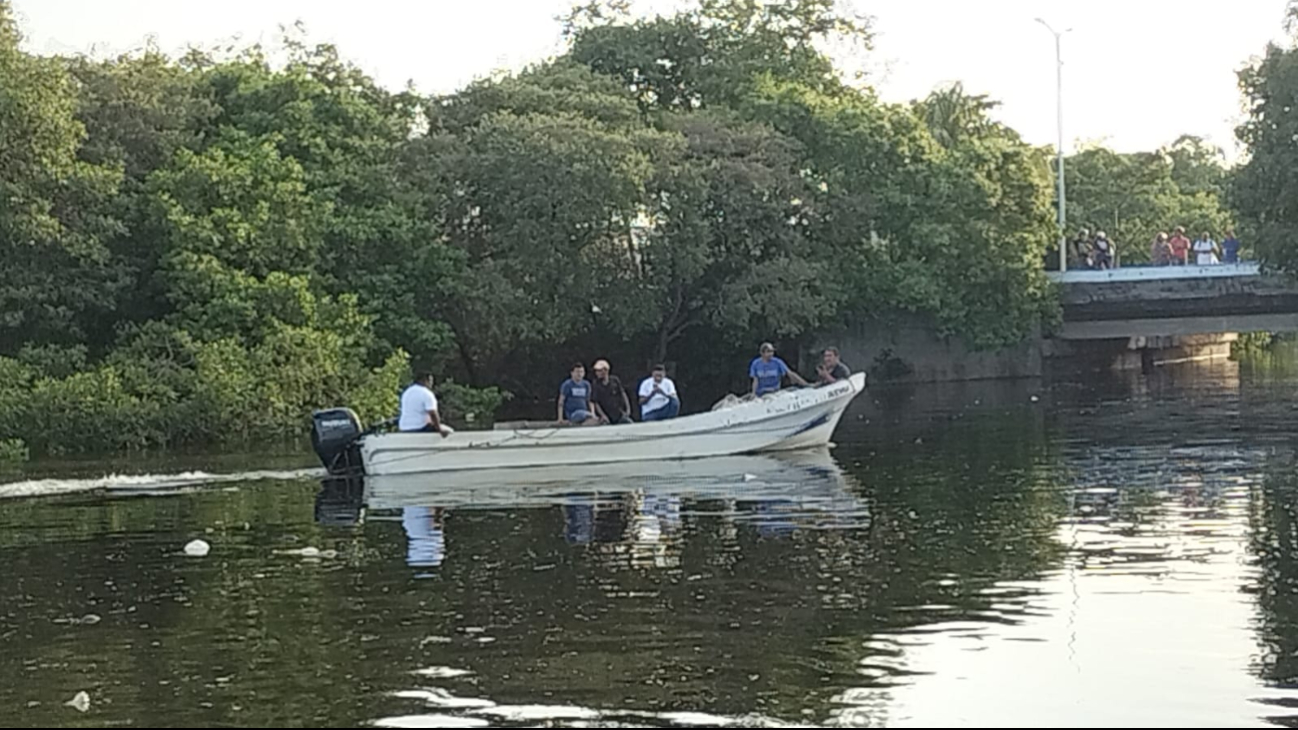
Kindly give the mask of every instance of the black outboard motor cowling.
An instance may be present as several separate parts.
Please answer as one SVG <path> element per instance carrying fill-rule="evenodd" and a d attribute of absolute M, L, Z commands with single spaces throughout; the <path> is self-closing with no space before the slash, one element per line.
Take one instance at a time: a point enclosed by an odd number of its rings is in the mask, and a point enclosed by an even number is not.
<path fill-rule="evenodd" d="M 334 475 L 358 475 L 364 472 L 359 449 L 359 438 L 362 434 L 361 422 L 355 412 L 347 408 L 335 408 L 313 412 L 312 445 L 327 471 Z"/>

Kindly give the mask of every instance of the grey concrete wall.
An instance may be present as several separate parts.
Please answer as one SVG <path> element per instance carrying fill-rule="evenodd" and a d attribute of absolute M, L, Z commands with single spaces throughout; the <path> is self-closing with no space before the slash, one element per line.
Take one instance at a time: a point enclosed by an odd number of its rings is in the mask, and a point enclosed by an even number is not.
<path fill-rule="evenodd" d="M 811 349 L 801 355 L 800 371 L 813 376 L 819 352 L 826 346 L 838 346 L 845 362 L 855 371 L 869 371 L 875 382 L 924 383 L 1031 377 L 1040 377 L 1042 370 L 1040 338 L 1035 336 L 1018 346 L 994 351 L 972 351 L 960 339 L 938 337 L 929 323 L 918 317 L 896 317 L 882 321 L 869 320 L 844 330 L 816 338 Z M 888 354 L 894 366 L 903 366 L 909 372 L 889 377 L 881 359 Z"/>

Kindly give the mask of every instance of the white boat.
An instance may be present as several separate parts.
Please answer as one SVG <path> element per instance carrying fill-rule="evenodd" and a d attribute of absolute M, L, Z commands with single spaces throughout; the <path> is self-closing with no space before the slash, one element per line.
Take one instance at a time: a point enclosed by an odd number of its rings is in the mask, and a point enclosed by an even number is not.
<path fill-rule="evenodd" d="M 354 414 L 341 409 L 316 413 L 314 439 L 317 452 L 332 473 L 354 473 L 360 465 L 365 475 L 378 476 L 492 469 L 508 469 L 686 459 L 806 449 L 827 446 L 845 410 L 866 385 L 865 375 L 859 373 L 844 381 L 820 387 L 785 390 L 716 410 L 664 421 L 592 427 L 558 425 L 486 431 L 458 431 L 446 438 L 434 433 L 360 433 Z"/>

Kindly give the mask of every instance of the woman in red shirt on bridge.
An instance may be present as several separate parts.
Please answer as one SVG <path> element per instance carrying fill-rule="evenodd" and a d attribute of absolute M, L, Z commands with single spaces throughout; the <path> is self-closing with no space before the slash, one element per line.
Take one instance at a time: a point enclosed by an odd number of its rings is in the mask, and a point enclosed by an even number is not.
<path fill-rule="evenodd" d="M 1172 263 L 1176 265 L 1186 265 L 1188 260 L 1188 253 L 1191 246 L 1191 242 L 1185 235 L 1185 231 L 1184 227 L 1178 226 L 1175 230 L 1175 234 L 1168 242 L 1172 252 Z"/>

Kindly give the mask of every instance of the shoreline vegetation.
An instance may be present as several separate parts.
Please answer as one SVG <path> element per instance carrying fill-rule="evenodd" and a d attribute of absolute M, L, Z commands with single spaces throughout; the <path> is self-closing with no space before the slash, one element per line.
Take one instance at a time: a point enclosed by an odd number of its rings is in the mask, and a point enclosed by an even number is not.
<path fill-rule="evenodd" d="M 347 404 L 368 422 L 392 416 L 412 365 L 436 371 L 449 422 L 458 427 L 488 425 L 504 400 L 548 398 L 573 359 L 609 358 L 627 381 L 652 361 L 674 363 L 675 377 L 703 403 L 733 388 L 756 342 L 776 338 L 790 353 L 819 334 L 867 318 L 915 316 L 981 350 L 1013 345 L 1059 316 L 1042 264 L 1055 240 L 1052 149 L 1031 146 L 995 117 L 996 102 L 952 85 L 908 104 L 884 103 L 860 80 L 846 78 L 820 49 L 829 41 L 869 51 L 872 28 L 826 0 L 770 4 L 708 0 L 673 15 L 642 19 L 615 1 L 579 6 L 564 22 L 568 48 L 557 58 L 441 96 L 384 89 L 331 48 L 292 30 L 273 53 L 258 47 L 168 57 L 152 47 L 109 60 L 25 53 L 9 3 L 0 0 L 0 319 L 0 461 L 18 462 L 30 456 L 237 445 L 301 437 L 314 408 Z M 1274 47 L 1240 77 L 1253 111 L 1240 133 L 1252 153 L 1245 165 L 1229 170 L 1220 151 L 1190 136 L 1142 155 L 1088 147 L 1069 158 L 1069 221 L 1107 230 L 1128 263 L 1142 260 L 1154 232 L 1178 224 L 1194 231 L 1235 228 L 1260 257 L 1285 267 L 1298 258 L 1298 222 L 1279 204 L 1298 187 L 1290 137 L 1298 124 L 1269 106 L 1298 87 L 1298 56 Z"/>

